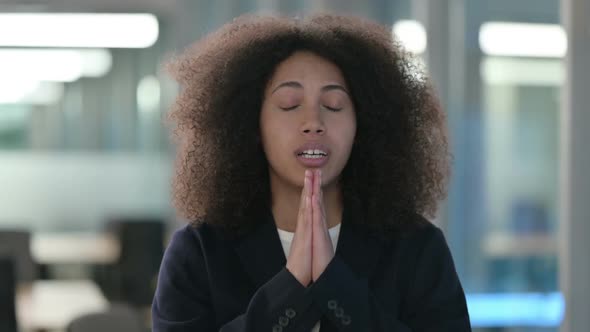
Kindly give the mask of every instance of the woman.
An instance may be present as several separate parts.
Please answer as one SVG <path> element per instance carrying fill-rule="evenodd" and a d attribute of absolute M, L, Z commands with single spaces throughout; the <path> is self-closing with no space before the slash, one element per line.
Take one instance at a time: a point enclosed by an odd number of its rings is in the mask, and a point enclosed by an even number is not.
<path fill-rule="evenodd" d="M 443 115 L 426 79 L 384 26 L 354 18 L 319 14 L 304 20 L 274 17 L 240 17 L 204 39 L 171 63 L 171 70 L 183 88 L 171 113 L 179 148 L 174 193 L 177 210 L 193 222 L 175 233 L 163 259 L 152 309 L 154 331 L 471 331 L 464 293 L 442 232 L 425 218 L 434 216 L 437 202 L 445 197 L 450 161 Z"/>

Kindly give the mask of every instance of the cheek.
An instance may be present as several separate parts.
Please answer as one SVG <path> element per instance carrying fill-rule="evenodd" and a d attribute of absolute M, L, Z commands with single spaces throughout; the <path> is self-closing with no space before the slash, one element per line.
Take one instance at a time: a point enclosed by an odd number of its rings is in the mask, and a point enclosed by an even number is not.
<path fill-rule="evenodd" d="M 340 146 L 343 151 L 350 151 L 352 147 L 356 133 L 356 122 L 354 118 L 345 118 L 340 124 L 339 129 L 340 127 L 340 132 L 338 136 L 339 137 L 338 141 L 341 142 Z"/>
<path fill-rule="evenodd" d="M 269 142 L 272 142 L 272 138 L 274 135 L 273 130 L 275 126 L 272 120 L 267 111 L 263 109 L 260 114 L 259 129 L 259 133 L 261 138 L 261 142 L 265 150 L 268 148 Z"/>
<path fill-rule="evenodd" d="M 267 118 L 261 117 L 260 129 L 261 141 L 263 149 L 268 160 L 272 162 L 273 160 L 278 161 L 278 160 L 287 148 L 288 136 L 289 129 L 285 128 L 285 124 L 275 118 Z"/>

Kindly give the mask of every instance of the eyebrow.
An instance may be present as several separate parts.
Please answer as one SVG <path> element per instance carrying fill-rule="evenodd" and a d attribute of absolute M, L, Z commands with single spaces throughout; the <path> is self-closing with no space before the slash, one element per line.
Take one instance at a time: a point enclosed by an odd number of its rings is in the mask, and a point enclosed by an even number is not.
<path fill-rule="evenodd" d="M 276 87 L 275 87 L 271 93 L 272 94 L 280 88 L 285 87 L 290 87 L 302 89 L 303 87 L 299 82 L 295 81 L 288 81 L 280 84 Z M 336 84 L 329 84 L 322 87 L 320 91 L 324 92 L 332 90 L 340 90 L 347 94 L 348 95 L 350 95 L 348 91 L 342 85 Z"/>

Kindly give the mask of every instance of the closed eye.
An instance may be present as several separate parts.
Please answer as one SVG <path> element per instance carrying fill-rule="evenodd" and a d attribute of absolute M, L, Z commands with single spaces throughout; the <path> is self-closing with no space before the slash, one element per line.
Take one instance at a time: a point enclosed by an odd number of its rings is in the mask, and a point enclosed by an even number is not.
<path fill-rule="evenodd" d="M 341 111 L 343 109 L 341 108 L 336 108 L 324 105 L 323 107 L 330 111 L 335 112 Z M 293 105 L 295 106 L 287 107 L 280 107 L 282 110 L 287 111 L 293 110 L 297 108 L 300 105 Z"/>
<path fill-rule="evenodd" d="M 283 110 L 286 111 L 293 110 L 299 106 L 300 105 L 293 105 L 295 106 L 287 107 L 279 107 Z"/>
<path fill-rule="evenodd" d="M 342 110 L 342 108 L 335 108 L 324 105 L 324 107 L 330 111 L 337 112 Z"/>

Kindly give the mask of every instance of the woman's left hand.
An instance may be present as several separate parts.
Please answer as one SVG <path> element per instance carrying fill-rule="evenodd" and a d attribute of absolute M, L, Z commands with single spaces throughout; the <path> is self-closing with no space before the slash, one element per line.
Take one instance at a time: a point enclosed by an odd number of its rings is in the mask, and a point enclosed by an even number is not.
<path fill-rule="evenodd" d="M 318 279 L 332 259 L 334 255 L 334 248 L 329 234 L 325 210 L 321 185 L 321 170 L 317 169 L 313 170 L 312 201 L 312 279 L 314 282 Z"/>

